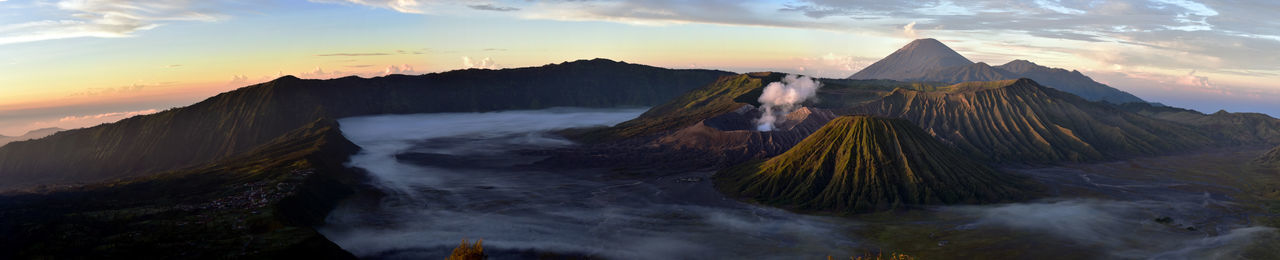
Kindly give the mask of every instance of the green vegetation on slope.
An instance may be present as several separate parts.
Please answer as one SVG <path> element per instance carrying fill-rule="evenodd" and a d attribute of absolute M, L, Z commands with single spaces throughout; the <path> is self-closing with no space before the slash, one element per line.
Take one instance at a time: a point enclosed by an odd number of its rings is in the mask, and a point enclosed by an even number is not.
<path fill-rule="evenodd" d="M 1028 196 L 1022 178 L 1001 174 L 943 144 L 908 121 L 867 116 L 846 116 L 835 119 L 788 151 L 767 161 L 746 164 L 720 171 L 715 177 L 717 187 L 728 194 L 745 197 L 766 204 L 802 210 L 860 213 L 903 208 L 917 205 L 971 203 L 986 203 L 1017 200 Z"/>
<path fill-rule="evenodd" d="M 0 148 L 0 189 L 41 185 L 72 185 L 147 174 L 209 163 L 251 150 L 287 132 L 320 118 L 338 118 L 362 115 L 443 112 L 473 112 L 518 109 L 536 109 L 560 106 L 595 107 L 646 106 L 658 104 L 713 81 L 728 72 L 701 70 L 675 70 L 596 59 L 527 68 L 496 70 L 465 70 L 414 76 L 395 75 L 369 79 L 351 77 L 328 80 L 303 80 L 290 76 L 220 94 L 193 105 L 88 128 L 61 132 L 43 139 L 10 143 Z"/>
<path fill-rule="evenodd" d="M 843 111 L 852 114 L 867 114 L 907 119 L 946 142 L 953 144 L 963 152 L 996 162 L 1047 162 L 1104 160 L 1135 156 L 1163 154 L 1213 144 L 1213 140 L 1203 132 L 1184 125 L 1131 113 L 1109 104 L 1088 101 L 1073 95 L 1044 87 L 1029 79 L 1009 81 L 965 83 L 938 88 L 946 91 L 921 91 L 898 89 L 881 99 Z"/>
<path fill-rule="evenodd" d="M 355 258 L 310 228 L 323 222 L 323 218 L 342 197 L 353 192 L 352 186 L 360 184 L 360 177 L 346 169 L 342 163 L 359 148 L 342 137 L 335 120 L 321 119 L 284 135 L 249 153 L 205 166 L 146 177 L 40 194 L 19 194 L 0 197 L 0 240 L 0 258 L 26 259 L 31 258 L 75 259 L 80 258 L 171 258 L 177 256 L 192 258 L 305 258 L 332 259 Z"/>
<path fill-rule="evenodd" d="M 1255 162 L 1261 165 L 1268 166 L 1280 167 L 1280 146 L 1277 146 L 1255 159 Z"/>

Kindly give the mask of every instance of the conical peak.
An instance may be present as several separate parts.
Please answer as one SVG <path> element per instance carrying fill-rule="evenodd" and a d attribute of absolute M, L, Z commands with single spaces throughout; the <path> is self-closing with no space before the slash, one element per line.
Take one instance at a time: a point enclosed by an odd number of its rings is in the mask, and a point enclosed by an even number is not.
<path fill-rule="evenodd" d="M 881 79 L 904 80 L 918 78 L 930 72 L 945 68 L 969 65 L 973 63 L 944 44 L 934 39 L 920 39 L 911 42 L 891 54 L 851 76 L 852 79 Z"/>
<path fill-rule="evenodd" d="M 943 43 L 935 39 L 931 38 L 924 38 L 922 39 L 918 39 L 914 40 L 903 47 L 904 48 L 932 47 L 938 47 L 949 48 Z"/>
<path fill-rule="evenodd" d="M 1021 59 L 1015 59 L 1003 65 L 1008 66 L 1015 66 L 1013 65 L 1020 66 L 1026 65 L 1033 66 L 1038 66 L 1038 65 L 1030 61 Z"/>

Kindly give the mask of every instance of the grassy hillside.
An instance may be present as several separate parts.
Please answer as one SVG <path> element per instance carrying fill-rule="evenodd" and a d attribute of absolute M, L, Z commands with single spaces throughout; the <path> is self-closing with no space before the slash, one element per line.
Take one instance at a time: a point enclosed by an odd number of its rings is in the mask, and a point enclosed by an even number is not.
<path fill-rule="evenodd" d="M 61 132 L 43 139 L 11 143 L 0 148 L 0 189 L 41 185 L 62 185 L 87 183 L 123 177 L 136 176 L 208 163 L 251 150 L 287 132 L 320 118 L 339 118 L 357 115 L 441 112 L 467 112 L 543 108 L 559 106 L 597 107 L 647 106 L 661 103 L 697 87 L 703 86 L 728 73 L 708 70 L 675 70 L 596 59 L 548 65 L 540 67 L 497 70 L 465 70 L 414 76 L 395 75 L 369 79 L 351 77 L 328 80 L 303 80 L 290 76 L 220 94 L 193 105 L 88 128 Z"/>
<path fill-rule="evenodd" d="M 846 116 L 835 119 L 788 151 L 767 161 L 748 164 L 721 171 L 715 176 L 717 187 L 729 194 L 745 197 L 766 204 L 804 210 L 856 213 L 905 208 L 910 206 L 932 204 L 985 203 L 1016 200 L 1027 196 L 1020 185 L 1025 185 L 1020 178 L 999 173 L 936 140 L 909 121 L 865 116 Z"/>
<path fill-rule="evenodd" d="M 881 99 L 843 111 L 850 114 L 867 114 L 907 119 L 939 138 L 956 146 L 963 152 L 996 162 L 1048 162 L 1116 159 L 1128 156 L 1154 155 L 1214 144 L 1213 140 L 1202 131 L 1184 125 L 1131 113 L 1109 104 L 1091 102 L 1073 95 L 1044 87 L 1031 80 L 1020 80 L 977 83 L 966 83 L 940 88 L 936 91 L 896 90 Z"/>
<path fill-rule="evenodd" d="M 1254 162 L 1264 166 L 1275 167 L 1280 167 L 1280 146 L 1276 146 L 1278 147 L 1272 149 L 1255 159 Z"/>
<path fill-rule="evenodd" d="M 0 196 L 0 240 L 0 258 L 13 259 L 46 258 L 58 259 L 95 258 L 168 258 L 179 256 L 186 258 L 314 258 L 327 259 L 354 258 L 309 227 L 320 223 L 330 209 L 360 182 L 358 175 L 348 171 L 341 164 L 359 148 L 341 136 L 336 120 L 320 119 L 290 132 L 249 153 L 208 165 L 146 177 L 45 193 Z"/>

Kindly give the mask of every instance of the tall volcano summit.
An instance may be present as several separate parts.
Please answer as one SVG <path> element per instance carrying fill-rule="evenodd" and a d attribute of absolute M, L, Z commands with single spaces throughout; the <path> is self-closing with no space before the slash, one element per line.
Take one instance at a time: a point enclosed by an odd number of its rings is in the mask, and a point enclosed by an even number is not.
<path fill-rule="evenodd" d="M 1116 104 L 1139 102 L 1146 102 L 1131 94 L 1097 82 L 1077 71 L 1042 66 L 1026 60 L 1014 60 L 999 66 L 992 66 L 982 63 L 974 63 L 939 41 L 934 39 L 918 39 L 849 77 L 851 79 L 885 79 L 903 81 L 928 82 L 938 82 L 952 84 L 973 81 L 991 81 L 1027 78 L 1034 80 L 1046 86 L 1076 95 L 1091 101 L 1105 101 Z"/>
<path fill-rule="evenodd" d="M 965 66 L 974 63 L 939 41 L 931 38 L 915 40 L 886 57 L 865 68 L 849 77 L 851 79 L 888 79 L 901 80 L 921 78 L 927 73 L 951 67 Z"/>

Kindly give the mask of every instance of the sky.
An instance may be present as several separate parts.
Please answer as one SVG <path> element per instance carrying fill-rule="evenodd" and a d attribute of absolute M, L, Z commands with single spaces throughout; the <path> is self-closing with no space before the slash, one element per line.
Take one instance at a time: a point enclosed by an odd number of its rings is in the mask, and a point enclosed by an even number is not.
<path fill-rule="evenodd" d="M 287 75 L 319 79 L 349 76 L 375 77 L 390 74 L 420 74 L 468 68 L 506 68 L 536 66 L 580 59 L 603 58 L 670 68 L 706 68 L 738 72 L 775 71 L 833 78 L 845 78 L 917 38 L 937 38 L 970 59 L 995 65 L 1018 59 L 1081 72 L 1097 80 L 1150 101 L 1202 111 L 1261 112 L 1280 117 L 1280 18 L 1280 1 L 1226 1 L 1158 0 L 1130 1 L 929 1 L 591 0 L 536 1 L 324 0 L 0 0 L 0 135 L 15 136 L 42 127 L 80 128 L 192 104 L 216 94 Z"/>

